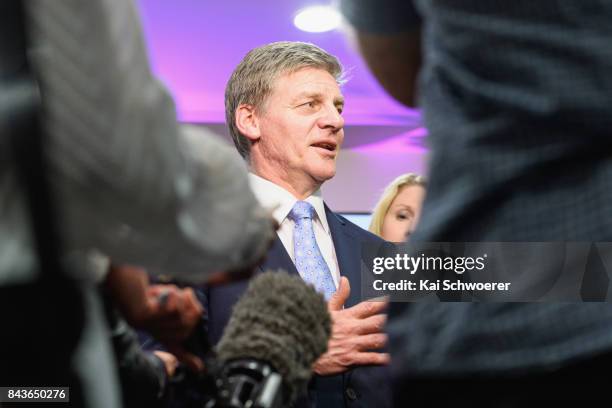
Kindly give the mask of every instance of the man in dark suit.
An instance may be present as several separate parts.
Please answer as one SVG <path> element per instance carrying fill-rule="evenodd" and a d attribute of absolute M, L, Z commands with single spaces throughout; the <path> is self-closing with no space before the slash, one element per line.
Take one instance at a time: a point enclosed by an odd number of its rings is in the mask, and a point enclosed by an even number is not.
<path fill-rule="evenodd" d="M 386 345 L 386 336 L 381 331 L 385 321 L 385 302 L 362 302 L 360 295 L 361 243 L 383 243 L 380 239 L 332 212 L 322 200 L 319 191 L 321 184 L 335 175 L 337 157 L 343 138 L 343 97 L 340 90 L 342 67 L 336 58 L 314 45 L 296 42 L 277 42 L 255 49 L 248 53 L 233 73 L 226 88 L 226 116 L 235 145 L 249 165 L 252 189 L 263 206 L 271 209 L 279 225 L 278 236 L 259 270 L 280 269 L 299 275 L 318 289 L 328 300 L 333 326 L 327 352 L 314 365 L 315 377 L 310 384 L 308 396 L 299 402 L 298 406 L 325 407 L 390 407 L 386 367 L 389 356 L 380 350 Z M 220 287 L 210 288 L 208 294 L 209 334 L 213 343 L 218 341 L 229 318 L 232 306 L 246 289 L 246 282 Z"/>

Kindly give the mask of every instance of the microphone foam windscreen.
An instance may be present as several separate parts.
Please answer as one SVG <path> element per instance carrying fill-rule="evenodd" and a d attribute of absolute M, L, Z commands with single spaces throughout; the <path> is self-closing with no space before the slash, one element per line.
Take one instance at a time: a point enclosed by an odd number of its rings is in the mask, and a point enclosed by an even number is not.
<path fill-rule="evenodd" d="M 311 366 L 326 350 L 331 331 L 331 319 L 324 298 L 298 276 L 291 276 L 284 272 L 266 272 L 253 279 L 245 293 L 235 306 L 231 318 L 217 347 L 218 357 L 224 361 L 246 358 L 257 359 L 271 364 L 282 377 L 291 401 L 305 388 L 311 376 Z"/>

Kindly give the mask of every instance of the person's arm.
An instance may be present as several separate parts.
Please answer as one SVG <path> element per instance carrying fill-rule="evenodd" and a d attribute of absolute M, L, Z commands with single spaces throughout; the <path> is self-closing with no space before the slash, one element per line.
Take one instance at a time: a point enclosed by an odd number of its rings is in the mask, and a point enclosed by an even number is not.
<path fill-rule="evenodd" d="M 137 335 L 110 303 L 110 299 L 105 298 L 106 317 L 108 322 L 112 344 L 121 386 L 125 406 L 140 406 L 155 407 L 162 406 L 168 390 L 167 386 L 170 376 L 165 361 L 159 356 L 143 351 L 138 342 Z"/>
<path fill-rule="evenodd" d="M 108 273 L 104 282 L 104 286 L 111 300 L 127 321 L 135 328 L 146 330 L 160 340 L 168 342 L 180 342 L 188 338 L 199 322 L 204 313 L 204 309 L 191 288 L 181 288 L 171 284 L 150 284 L 148 275 L 142 268 L 124 265 L 120 266 L 111 265 Z"/>
<path fill-rule="evenodd" d="M 352 27 L 351 35 L 356 43 L 369 68 L 380 83 L 391 96 L 405 105 L 414 107 L 417 102 L 417 78 L 421 64 L 421 38 L 420 19 L 411 1 L 407 0 L 396 1 L 364 0 L 341 0 L 341 10 Z"/>
<path fill-rule="evenodd" d="M 143 269 L 125 265 L 120 266 L 111 265 L 103 285 L 105 294 L 129 324 L 133 327 L 145 331 L 163 344 L 165 348 L 195 371 L 201 371 L 203 367 L 202 356 L 197 356 L 185 348 L 185 342 L 200 326 L 205 314 L 203 307 L 195 292 L 192 288 L 180 288 L 172 284 L 149 284 L 149 277 Z M 162 359 L 167 365 L 167 360 Z"/>
<path fill-rule="evenodd" d="M 152 272 L 164 272 L 183 279 L 202 282 L 213 271 L 232 269 L 260 258 L 274 234 L 269 217 L 259 206 L 249 188 L 245 165 L 231 148 L 210 137 L 190 138 L 178 126 L 173 99 L 151 73 L 134 6 L 131 1 L 99 0 L 28 0 L 28 9 L 32 65 L 40 83 L 43 105 L 43 128 L 47 135 L 51 183 L 58 202 L 62 231 L 67 241 L 68 249 L 97 248 L 118 263 L 140 265 Z"/>

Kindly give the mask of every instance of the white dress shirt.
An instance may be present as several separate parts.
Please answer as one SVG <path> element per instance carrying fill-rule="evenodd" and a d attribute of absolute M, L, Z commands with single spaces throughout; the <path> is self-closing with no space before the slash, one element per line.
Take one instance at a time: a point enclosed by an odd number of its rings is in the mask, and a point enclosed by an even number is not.
<path fill-rule="evenodd" d="M 295 224 L 288 216 L 298 199 L 285 189 L 253 173 L 249 173 L 249 179 L 251 187 L 256 197 L 264 208 L 272 211 L 273 216 L 280 226 L 277 233 L 291 259 L 295 264 L 293 232 Z M 336 288 L 338 287 L 340 276 L 339 267 L 331 234 L 327 220 L 323 200 L 319 189 L 314 194 L 303 200 L 311 204 L 315 210 L 315 215 L 313 219 L 313 225 L 316 241 L 321 251 L 322 255 L 330 270 Z"/>

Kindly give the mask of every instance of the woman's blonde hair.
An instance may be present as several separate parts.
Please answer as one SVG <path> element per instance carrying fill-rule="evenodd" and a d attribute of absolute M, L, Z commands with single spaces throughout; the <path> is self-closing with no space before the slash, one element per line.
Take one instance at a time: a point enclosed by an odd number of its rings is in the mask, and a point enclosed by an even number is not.
<path fill-rule="evenodd" d="M 399 192 L 403 187 L 415 185 L 426 187 L 426 182 L 423 176 L 413 173 L 407 173 L 397 177 L 384 189 L 383 193 L 375 207 L 372 214 L 371 222 L 369 227 L 369 231 L 381 237 L 383 222 L 391 204 Z"/>

